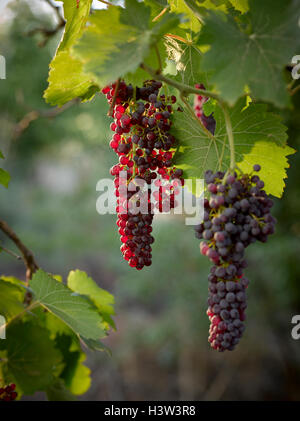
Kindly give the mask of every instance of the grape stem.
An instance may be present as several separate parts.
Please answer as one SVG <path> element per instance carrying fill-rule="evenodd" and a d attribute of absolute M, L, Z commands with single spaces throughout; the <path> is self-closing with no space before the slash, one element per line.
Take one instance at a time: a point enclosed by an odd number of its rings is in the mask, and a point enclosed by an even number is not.
<path fill-rule="evenodd" d="M 119 78 L 116 83 L 115 90 L 112 100 L 109 110 L 107 114 L 110 118 L 111 117 L 113 116 L 113 112 L 116 101 L 119 88 L 120 82 L 120 78 Z"/>
<path fill-rule="evenodd" d="M 195 94 L 205 96 L 216 99 L 216 100 L 221 101 L 218 95 L 210 91 L 207 91 L 203 89 L 194 88 L 194 87 L 176 81 L 163 75 L 163 74 L 143 63 L 139 66 L 143 69 L 158 80 L 159 80 L 177 88 L 183 95 L 190 94 Z"/>
<path fill-rule="evenodd" d="M 161 17 L 169 10 L 170 6 L 166 6 L 157 16 L 152 19 L 152 22 L 156 22 Z"/>
<path fill-rule="evenodd" d="M 18 260 L 22 260 L 22 257 L 18 255 L 12 251 L 6 248 L 1 245 L 0 246 L 0 252 L 2 249 L 2 251 L 15 258 Z"/>
<path fill-rule="evenodd" d="M 12 229 L 8 225 L 5 221 L 1 220 L 0 221 L 0 230 L 9 238 L 13 241 L 16 246 L 20 251 L 22 255 L 23 260 L 27 270 L 26 271 L 26 276 L 27 286 L 33 274 L 38 268 L 38 266 L 35 260 L 33 253 L 24 245 L 20 239 Z"/>
<path fill-rule="evenodd" d="M 227 104 L 216 94 L 210 91 L 203 89 L 196 88 L 174 80 L 162 74 L 160 70 L 156 70 L 147 65 L 143 63 L 139 66 L 143 69 L 158 80 L 159 80 L 174 87 L 179 90 L 182 98 L 189 94 L 193 94 L 205 96 L 217 100 L 222 110 L 224 115 L 225 123 L 229 145 L 230 151 L 230 172 L 234 171 L 236 167 L 235 160 L 235 151 L 233 134 L 231 121 L 229 113 Z"/>
<path fill-rule="evenodd" d="M 105 0 L 97 0 L 100 2 L 109 6 L 118 6 L 116 5 L 111 3 Z"/>
<path fill-rule="evenodd" d="M 162 70 L 162 63 L 161 58 L 157 45 L 155 44 L 154 48 L 157 56 L 158 62 L 158 67 L 159 65 L 158 70 L 160 74 Z"/>

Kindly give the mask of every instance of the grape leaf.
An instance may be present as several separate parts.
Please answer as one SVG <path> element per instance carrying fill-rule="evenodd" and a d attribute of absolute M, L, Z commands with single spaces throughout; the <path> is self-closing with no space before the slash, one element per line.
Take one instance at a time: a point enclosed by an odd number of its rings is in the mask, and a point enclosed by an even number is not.
<path fill-rule="evenodd" d="M 201 23 L 203 23 L 203 18 L 207 15 L 207 11 L 210 10 L 217 10 L 222 11 L 225 13 L 227 12 L 228 2 L 227 0 L 184 0 L 185 5 L 190 9 L 190 13 L 194 16 L 198 18 Z"/>
<path fill-rule="evenodd" d="M 24 307 L 23 303 L 25 290 L 18 286 L 13 284 L 14 283 L 7 282 L 1 278 L 0 281 L 0 315 L 4 316 L 8 322 L 11 318 L 24 311 Z"/>
<path fill-rule="evenodd" d="M 64 14 L 66 21 L 66 25 L 63 37 L 56 54 L 50 65 L 49 80 L 48 78 L 49 85 L 44 94 L 45 101 L 51 104 L 60 106 L 74 98 L 78 97 L 85 101 L 91 99 L 99 88 L 93 82 L 89 76 L 84 74 L 82 64 L 79 60 L 71 56 L 70 49 L 76 40 L 80 37 L 88 19 L 92 0 L 80 1 L 78 8 L 74 0 L 64 0 Z"/>
<path fill-rule="evenodd" d="M 125 82 L 128 84 L 132 84 L 132 86 L 143 86 L 143 82 L 148 79 L 149 79 L 149 75 L 146 71 L 139 67 L 134 73 L 127 73 L 124 78 Z M 153 68 L 158 69 L 159 67 L 159 63 L 157 53 L 155 47 L 151 47 L 150 51 L 147 57 L 142 62 L 146 64 Z M 166 50 L 165 46 L 163 41 L 161 39 L 156 45 L 161 59 L 162 69 L 165 67 L 165 62 L 167 57 Z"/>
<path fill-rule="evenodd" d="M 193 86 L 199 83 L 203 83 L 207 87 L 209 86 L 207 73 L 203 72 L 201 63 L 203 54 L 199 49 L 195 43 L 189 43 L 187 44 L 177 40 L 168 37 L 167 45 L 168 57 L 176 63 L 177 74 L 175 79 L 183 83 Z"/>
<path fill-rule="evenodd" d="M 109 347 L 108 347 L 99 340 L 96 341 L 91 339 L 82 338 L 84 343 L 92 350 L 97 351 L 106 351 L 109 356 L 113 355 L 112 354 L 112 353 Z"/>
<path fill-rule="evenodd" d="M 252 95 L 257 99 L 271 102 L 280 107 L 289 105 L 289 98 L 283 77 L 284 66 L 290 62 L 291 58 L 295 53 L 300 32 L 298 23 L 299 11 L 299 5 L 296 1 L 288 0 L 284 2 L 280 0 L 249 0 L 250 10 L 248 14 L 249 21 L 247 27 L 251 28 L 251 32 L 242 30 L 232 16 L 219 13 L 210 12 L 206 20 L 200 40 L 204 45 L 208 39 L 212 40 L 210 48 L 203 56 L 203 70 L 214 72 L 211 79 L 225 100 L 232 104 L 243 94 L 246 86 L 250 88 Z"/>
<path fill-rule="evenodd" d="M 1 168 L 0 169 L 0 184 L 1 184 L 5 187 L 7 188 L 10 180 L 10 176 L 9 173 Z"/>
<path fill-rule="evenodd" d="M 255 164 L 260 164 L 263 168 L 262 173 L 267 193 L 280 197 L 284 188 L 285 168 L 288 166 L 286 156 L 295 152 L 286 145 L 286 128 L 281 122 L 279 117 L 267 111 L 267 106 L 260 104 L 251 104 L 245 108 L 247 99 L 243 98 L 238 101 L 230 111 L 235 147 L 235 155 L 236 161 L 241 168 L 248 171 Z M 184 170 L 187 178 L 202 178 L 205 171 L 209 169 L 215 171 L 219 169 L 228 170 L 230 161 L 230 154 L 223 112 L 217 105 L 214 114 L 216 121 L 215 135 L 208 136 L 195 117 L 186 110 L 182 113 L 175 113 L 173 125 L 173 133 L 181 142 L 176 155 L 176 164 Z M 269 158 L 272 157 L 272 166 Z"/>
<path fill-rule="evenodd" d="M 60 378 L 63 379 L 65 385 L 68 389 L 73 395 L 80 395 L 84 393 L 89 389 L 91 382 L 90 369 L 83 364 L 87 356 L 82 352 L 79 341 L 75 341 L 73 337 L 68 335 L 62 334 L 64 335 L 58 335 L 55 340 L 56 347 L 59 349 L 63 356 L 63 360 L 64 366 L 63 370 L 60 374 Z"/>
<path fill-rule="evenodd" d="M 88 299 L 81 296 L 76 296 L 73 291 L 63 284 L 55 280 L 42 270 L 38 270 L 34 275 L 30 283 L 30 286 L 38 303 L 39 303 L 63 321 L 77 334 L 84 337 L 96 340 L 106 336 L 105 332 L 102 328 L 102 319 L 97 310 Z"/>
<path fill-rule="evenodd" d="M 287 156 L 295 153 L 295 150 L 286 145 L 282 147 L 265 141 L 258 141 L 254 146 L 250 152 L 243 155 L 243 161 L 238 163 L 238 164 L 242 171 L 246 173 L 251 171 L 254 163 L 259 163 L 262 168 L 259 174 L 260 178 L 265 181 L 266 185 L 265 190 L 269 193 L 281 198 L 285 185 L 284 179 L 287 177 L 285 169 L 289 167 Z"/>
<path fill-rule="evenodd" d="M 242 13 L 246 13 L 249 9 L 248 0 L 229 0 L 232 5 L 234 8 Z"/>
<path fill-rule="evenodd" d="M 51 401 L 75 401 L 76 397 L 67 389 L 62 379 L 55 379 L 55 381 L 48 387 L 46 391 L 48 400 Z"/>
<path fill-rule="evenodd" d="M 114 311 L 114 296 L 107 291 L 99 287 L 93 279 L 87 276 L 85 272 L 78 270 L 74 271 L 70 271 L 67 282 L 69 288 L 74 291 L 80 294 L 88 296 L 95 305 L 99 310 L 103 318 L 111 325 L 115 327 L 114 323 L 110 316 L 115 314 Z"/>
<path fill-rule="evenodd" d="M 80 352 L 77 364 L 73 375 L 69 386 L 69 390 L 75 395 L 81 395 L 87 392 L 90 387 L 91 383 L 91 369 L 86 366 L 82 363 L 86 360 L 86 355 L 82 352 Z"/>
<path fill-rule="evenodd" d="M 0 170 L 0 184 L 7 188 L 11 178 L 9 173 L 3 169 L 1 167 Z M 0 159 L 5 159 L 5 158 L 1 150 L 0 151 Z"/>
<path fill-rule="evenodd" d="M 171 7 L 168 4 L 167 0 L 161 0 L 163 1 L 157 0 L 144 0 L 144 2 L 146 5 L 151 7 L 151 18 L 153 19 L 157 17 L 165 8 L 167 9 Z"/>
<path fill-rule="evenodd" d="M 110 7 L 106 10 L 98 10 L 90 17 L 87 28 L 85 29 L 82 37 L 73 48 L 74 55 L 82 61 L 84 67 L 84 71 L 102 87 L 129 73 L 134 73 L 139 66 L 148 55 L 151 47 L 160 40 L 165 33 L 178 24 L 181 16 L 168 13 L 163 16 L 158 22 L 152 23 L 150 18 L 151 14 L 151 9 L 136 0 L 126 0 L 126 8 L 114 7 Z"/>
<path fill-rule="evenodd" d="M 14 381 L 24 394 L 32 394 L 39 390 L 43 390 L 49 386 L 52 382 L 59 366 L 61 365 L 62 357 L 60 353 L 54 346 L 54 342 L 50 340 L 47 330 L 31 322 L 17 322 L 9 326 L 7 330 L 7 337 L 5 341 L 0 341 L 0 350 L 6 349 L 6 360 L 2 365 L 3 373 L 6 381 Z"/>
<path fill-rule="evenodd" d="M 216 105 L 216 101 L 212 99 L 210 99 L 204 103 L 202 107 L 203 112 L 205 116 L 209 116 L 210 115 L 214 112 Z"/>
<path fill-rule="evenodd" d="M 65 21 L 66 19 L 65 32 L 63 38 L 59 46 L 58 51 L 61 51 L 70 48 L 81 34 L 86 24 L 90 11 L 92 0 L 88 0 L 80 1 L 78 6 L 74 0 L 63 0 L 64 13 Z"/>
<path fill-rule="evenodd" d="M 186 22 L 181 22 L 180 27 L 184 28 L 196 33 L 200 30 L 201 24 L 198 18 L 194 12 L 190 9 L 184 0 L 169 0 L 170 7 L 172 12 L 179 13 L 183 13 L 186 19 Z"/>

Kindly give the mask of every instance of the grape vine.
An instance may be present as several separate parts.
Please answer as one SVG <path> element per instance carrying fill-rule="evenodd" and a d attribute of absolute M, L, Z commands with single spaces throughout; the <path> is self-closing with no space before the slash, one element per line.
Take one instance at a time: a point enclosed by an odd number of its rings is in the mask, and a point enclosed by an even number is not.
<path fill-rule="evenodd" d="M 114 133 L 109 145 L 119 157 L 119 162 L 110 169 L 114 178 L 118 218 L 117 223 L 122 244 L 121 251 L 130 266 L 139 270 L 151 264 L 153 238 L 152 234 L 153 206 L 162 211 L 164 198 L 169 200 L 170 208 L 176 207 L 175 197 L 183 183 L 178 183 L 167 193 L 162 186 L 152 204 L 150 183 L 160 178 L 171 185 L 172 178 L 205 178 L 207 194 L 211 197 L 205 200 L 204 221 L 196 227 L 197 238 L 202 239 L 201 252 L 213 262 L 209 283 L 209 304 L 208 315 L 211 321 L 210 340 L 212 347 L 219 350 L 233 349 L 238 342 L 244 328 L 247 280 L 243 273 L 245 268 L 244 249 L 257 240 L 264 241 L 273 233 L 275 221 L 269 212 L 273 203 L 269 195 L 282 196 L 287 156 L 295 151 L 286 145 L 286 130 L 275 115 L 268 112 L 265 105 L 258 104 L 258 100 L 284 102 L 283 86 L 278 79 L 278 100 L 274 98 L 268 79 L 263 77 L 267 88 L 262 91 L 256 78 L 252 55 L 270 54 L 262 39 L 262 51 L 258 50 L 252 36 L 243 34 L 242 23 L 239 27 L 235 24 L 247 14 L 258 34 L 261 30 L 257 17 L 265 14 L 269 30 L 282 39 L 296 33 L 297 24 L 292 3 L 283 12 L 290 29 L 273 27 L 267 15 L 283 8 L 280 4 L 267 1 L 263 10 L 256 0 L 247 8 L 232 11 L 229 7 L 217 14 L 198 7 L 197 2 L 187 2 L 184 10 L 188 17 L 188 24 L 174 6 L 154 14 L 151 7 L 133 0 L 126 0 L 124 8 L 110 7 L 104 11 L 97 11 L 89 18 L 86 10 L 87 26 L 78 28 L 72 49 L 67 50 L 63 44 L 62 49 L 81 63 L 75 76 L 85 84 L 66 88 L 66 94 L 81 96 L 86 101 L 96 85 L 105 94 L 110 105 L 109 114 L 114 120 L 110 127 Z M 236 51 L 236 39 L 242 45 L 246 38 L 248 43 L 241 52 L 244 68 L 243 83 L 231 81 L 235 74 L 221 61 L 220 40 L 226 33 L 236 34 L 225 39 L 230 51 Z M 54 91 L 61 79 L 60 62 L 63 51 L 59 51 L 52 64 L 46 98 L 50 102 L 61 105 L 66 101 L 60 90 Z M 138 203 L 142 197 L 147 201 L 147 215 L 132 212 L 133 202 Z M 282 68 L 286 65 L 286 52 L 291 50 L 287 42 L 284 51 L 273 67 Z M 111 45 L 105 38 L 105 31 L 110 24 L 117 28 Z M 140 188 L 139 179 L 149 184 L 145 192 Z M 174 109 L 175 101 L 174 92 L 180 103 L 180 112 Z M 171 62 L 176 66 L 175 75 L 166 68 Z M 138 189 L 137 195 L 127 189 L 132 184 Z M 201 52 L 208 41 L 211 45 L 207 52 Z M 261 63 L 254 63 L 262 75 Z M 261 168 L 261 179 L 254 172 Z M 136 13 L 139 17 L 139 23 L 132 19 Z M 120 178 L 121 172 L 125 172 L 125 181 Z M 222 77 L 222 68 L 226 70 L 226 78 Z M 162 89 L 172 94 L 160 94 Z M 143 38 L 147 29 L 148 39 Z M 204 110 L 208 104 L 209 114 Z"/>
<path fill-rule="evenodd" d="M 288 156 L 296 152 L 287 145 L 287 129 L 281 120 L 296 105 L 293 101 L 299 93 L 299 82 L 293 78 L 293 58 L 299 51 L 299 6 L 294 0 L 253 0 L 242 2 L 223 0 L 204 2 L 196 0 L 158 2 L 152 1 L 125 0 L 121 6 L 103 0 L 105 8 L 94 11 L 92 0 L 64 0 L 62 7 L 47 1 L 58 22 L 53 30 L 38 28 L 34 31 L 43 35 L 42 46 L 64 26 L 62 39 L 50 64 L 49 83 L 44 95 L 45 101 L 58 109 L 30 111 L 19 123 L 16 130 L 17 137 L 37 118 L 53 118 L 74 104 L 91 100 L 101 92 L 107 97 L 112 135 L 109 144 L 119 160 L 109 170 L 114 179 L 117 221 L 122 256 L 129 266 L 145 272 L 152 263 L 153 229 L 154 215 L 176 209 L 178 198 L 187 179 L 205 179 L 204 219 L 195 227 L 196 238 L 200 240 L 200 251 L 212 264 L 208 278 L 209 344 L 217 351 L 233 350 L 239 342 L 245 329 L 246 294 L 249 283 L 245 273 L 247 265 L 245 250 L 256 242 L 266 242 L 275 229 L 276 220 L 272 215 L 273 197 L 282 198 L 289 165 Z M 48 274 L 40 268 L 33 254 L 5 221 L 0 220 L 0 230 L 16 247 L 20 255 L 2 246 L 0 250 L 25 263 L 24 281 L 0 275 L 0 314 L 6 319 L 0 329 L 7 330 L 8 339 L 0 343 L 1 401 L 14 400 L 41 390 L 52 396 L 53 390 L 60 389 L 64 394 L 79 395 L 88 389 L 90 378 L 86 373 L 84 386 L 80 387 L 75 374 L 88 369 L 81 364 L 84 359 L 81 343 L 94 350 L 105 350 L 101 341 L 114 326 L 114 297 L 100 287 L 82 271 L 71 271 L 65 283 L 60 276 Z M 1 152 L 0 184 L 7 188 L 10 181 L 10 174 L 1 167 L 5 155 Z M 73 379 L 63 377 L 69 368 L 71 351 L 79 358 L 72 368 Z M 39 361 L 33 363 L 31 351 L 37 347 L 40 356 Z M 60 331 L 67 338 L 68 348 L 60 344 Z"/>

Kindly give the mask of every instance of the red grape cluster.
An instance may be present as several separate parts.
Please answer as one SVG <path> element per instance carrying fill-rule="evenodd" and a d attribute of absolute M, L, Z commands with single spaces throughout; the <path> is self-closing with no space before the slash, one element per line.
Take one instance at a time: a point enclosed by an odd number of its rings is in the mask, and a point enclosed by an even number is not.
<path fill-rule="evenodd" d="M 216 122 L 213 116 L 213 113 L 208 116 L 205 115 L 203 111 L 203 105 L 207 102 L 208 98 L 201 95 L 195 95 L 194 100 L 194 110 L 196 115 L 202 122 L 205 127 L 213 134 L 214 134 L 216 125 Z M 204 85 L 202 84 L 197 84 L 194 86 L 198 89 L 205 89 Z"/>
<path fill-rule="evenodd" d="M 176 96 L 167 97 L 159 92 L 162 85 L 160 81 L 150 80 L 143 83 L 143 87 L 134 88 L 123 81 L 105 87 L 102 91 L 113 108 L 113 115 L 114 121 L 110 127 L 114 133 L 110 145 L 119 157 L 119 163 L 111 168 L 111 173 L 115 178 L 115 191 L 117 202 L 118 225 L 122 244 L 121 249 L 123 256 L 128 262 L 130 266 L 140 270 L 145 266 L 151 265 L 151 253 L 154 240 L 151 234 L 154 210 L 167 212 L 176 206 L 175 196 L 179 193 L 179 187 L 183 185 L 182 170 L 175 168 L 172 162 L 176 140 L 170 132 L 172 122 L 173 106 L 176 102 Z M 138 205 L 142 202 L 147 204 L 141 212 L 134 212 L 133 207 Z M 158 188 L 152 193 L 153 184 Z"/>
<path fill-rule="evenodd" d="M 14 401 L 17 397 L 17 392 L 15 391 L 16 385 L 14 384 L 10 384 L 8 385 L 0 388 L 0 401 Z"/>
<path fill-rule="evenodd" d="M 244 255 L 246 247 L 257 241 L 266 242 L 270 234 L 274 233 L 275 219 L 270 213 L 273 203 L 264 190 L 264 182 L 255 174 L 243 174 L 238 176 L 236 172 L 228 175 L 220 171 L 214 173 L 208 170 L 205 174 L 205 180 L 210 198 L 204 200 L 204 221 L 195 227 L 196 237 L 205 240 L 200 243 L 201 253 L 209 258 L 213 264 L 209 278 L 209 288 L 208 309 L 207 313 L 211 322 L 209 341 L 214 349 L 221 351 L 234 349 L 244 330 L 243 321 L 245 320 L 246 298 L 245 290 L 250 282 L 243 276 L 243 272 L 247 265 Z M 260 165 L 253 165 L 254 172 L 260 170 Z"/>

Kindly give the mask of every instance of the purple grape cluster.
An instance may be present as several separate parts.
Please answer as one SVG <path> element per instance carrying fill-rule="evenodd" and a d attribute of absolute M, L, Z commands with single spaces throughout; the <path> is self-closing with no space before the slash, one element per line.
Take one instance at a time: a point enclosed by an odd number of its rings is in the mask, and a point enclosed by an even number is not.
<path fill-rule="evenodd" d="M 217 267 L 213 265 L 211 274 L 209 276 L 209 289 L 208 306 L 207 314 L 211 323 L 209 333 L 209 342 L 213 348 L 220 351 L 229 350 L 233 350 L 238 343 L 245 329 L 243 322 L 245 319 L 245 310 L 247 306 L 246 301 L 246 289 L 249 283 L 248 279 L 243 276 L 241 280 L 229 281 L 220 280 L 215 274 Z"/>
<path fill-rule="evenodd" d="M 246 296 L 245 290 L 250 282 L 243 275 L 243 271 L 247 266 L 247 262 L 244 256 L 246 247 L 257 241 L 266 242 L 269 235 L 273 234 L 276 220 L 270 213 L 273 203 L 264 190 L 264 182 L 255 174 L 226 174 L 220 171 L 214 173 L 208 169 L 205 174 L 205 180 L 210 198 L 204 201 L 204 221 L 195 227 L 196 237 L 203 240 L 200 244 L 201 253 L 209 258 L 214 265 L 209 276 L 209 294 L 208 303 L 209 307 L 207 313 L 211 322 L 209 342 L 213 348 L 221 351 L 234 349 L 244 331 L 243 322 L 245 320 Z M 254 165 L 253 169 L 256 173 L 262 168 L 258 165 Z"/>
<path fill-rule="evenodd" d="M 123 81 L 107 86 L 102 90 L 112 108 L 112 116 L 114 120 L 109 127 L 114 133 L 110 142 L 110 147 L 116 152 L 119 162 L 111 168 L 111 175 L 115 176 L 115 192 L 117 199 L 117 208 L 118 218 L 117 223 L 122 244 L 121 249 L 124 258 L 130 266 L 140 270 L 145 266 L 151 266 L 153 236 L 151 236 L 154 207 L 161 212 L 174 208 L 177 204 L 175 197 L 183 183 L 183 171 L 175 167 L 173 163 L 173 158 L 175 151 L 176 140 L 170 132 L 176 100 L 176 96 L 167 96 L 159 93 L 163 83 L 153 80 L 146 80 L 142 87 L 134 88 Z M 142 212 L 135 214 L 130 207 L 130 198 L 136 203 L 140 203 L 143 197 L 148 205 L 145 216 Z M 149 186 L 145 192 L 139 189 L 139 181 L 144 181 Z M 158 191 L 153 193 L 154 199 L 151 203 L 151 187 L 153 181 Z M 127 191 L 130 184 L 139 192 L 138 196 L 133 192 Z M 120 178 L 120 173 L 125 173 L 125 179 Z M 176 181 L 181 182 L 176 186 Z M 169 209 L 165 208 L 168 203 Z"/>
<path fill-rule="evenodd" d="M 14 390 L 16 389 L 16 385 L 12 383 L 3 387 L 0 387 L 0 401 L 4 401 L 8 402 L 16 400 L 18 393 Z"/>

